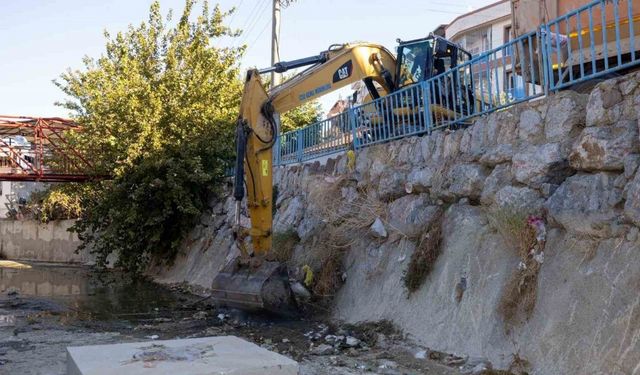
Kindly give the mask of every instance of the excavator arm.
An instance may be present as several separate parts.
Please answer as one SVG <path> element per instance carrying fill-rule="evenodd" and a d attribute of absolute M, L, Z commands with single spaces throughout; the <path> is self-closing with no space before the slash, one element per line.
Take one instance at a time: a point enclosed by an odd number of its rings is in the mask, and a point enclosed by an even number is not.
<path fill-rule="evenodd" d="M 279 264 L 269 259 L 272 245 L 273 205 L 273 147 L 277 139 L 278 127 L 276 121 L 276 114 L 282 113 L 357 81 L 361 80 L 378 96 L 378 91 L 372 82 L 377 82 L 382 88 L 385 95 L 392 92 L 395 86 L 396 59 L 388 50 L 379 45 L 363 43 L 334 46 L 316 56 L 288 62 L 281 62 L 272 67 L 261 70 L 249 70 L 246 76 L 236 132 L 236 145 L 237 149 L 234 194 L 236 205 L 234 234 L 241 256 L 225 266 L 214 280 L 212 287 L 214 299 L 221 304 L 248 309 L 264 309 L 279 313 L 291 311 L 291 305 L 295 303 L 291 295 L 286 270 Z M 306 65 L 312 66 L 280 85 L 267 92 L 259 74 L 275 71 L 280 72 Z M 242 227 L 240 221 L 241 206 L 245 196 L 251 223 L 250 229 Z M 245 248 L 246 237 L 251 237 L 252 252 Z"/>
<path fill-rule="evenodd" d="M 251 229 L 243 231 L 252 238 L 253 251 L 254 255 L 265 255 L 271 250 L 272 218 L 272 148 L 276 139 L 277 125 L 276 127 L 275 113 L 284 113 L 314 99 L 360 80 L 377 82 L 388 95 L 394 88 L 395 57 L 382 46 L 362 43 L 331 48 L 317 56 L 288 63 L 280 63 L 274 67 L 262 70 L 250 70 L 247 74 L 241 105 L 238 123 L 238 132 L 243 134 L 244 138 L 239 138 L 237 168 L 235 183 L 235 197 L 237 206 L 243 198 L 242 189 L 244 175 L 247 189 L 247 205 L 251 222 Z M 266 73 L 273 70 L 281 72 L 300 65 L 300 61 L 316 62 L 316 64 L 267 92 L 260 78 L 260 73 Z M 246 142 L 246 150 L 242 149 L 242 142 Z M 238 231 L 242 229 L 236 220 Z"/>

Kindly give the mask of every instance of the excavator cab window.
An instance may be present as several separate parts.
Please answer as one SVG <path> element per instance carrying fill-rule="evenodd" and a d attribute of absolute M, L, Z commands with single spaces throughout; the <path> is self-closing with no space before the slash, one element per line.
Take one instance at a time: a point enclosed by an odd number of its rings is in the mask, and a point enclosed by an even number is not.
<path fill-rule="evenodd" d="M 396 90 L 408 86 L 427 80 L 447 72 L 451 74 L 444 74 L 430 84 L 430 99 L 433 103 L 459 113 L 466 114 L 472 113 L 474 109 L 473 105 L 474 101 L 473 84 L 470 79 L 470 71 L 469 66 L 459 67 L 471 59 L 471 55 L 456 44 L 446 39 L 436 36 L 430 36 L 426 38 L 399 43 L 397 54 L 398 66 L 396 86 Z M 410 90 L 409 94 L 401 97 L 402 105 L 410 107 L 419 106 L 423 100 L 421 90 Z"/>
<path fill-rule="evenodd" d="M 430 59 L 432 54 L 432 45 L 431 40 L 423 40 L 413 43 L 408 43 L 398 47 L 398 63 L 399 69 L 397 83 L 398 88 L 416 83 L 426 79 L 431 74 L 427 71 L 428 67 L 427 63 Z"/>
<path fill-rule="evenodd" d="M 457 59 L 458 51 L 458 47 L 446 40 L 442 39 L 436 39 L 436 46 L 434 56 L 434 65 L 433 76 L 437 75 L 454 68 L 458 63 Z"/>

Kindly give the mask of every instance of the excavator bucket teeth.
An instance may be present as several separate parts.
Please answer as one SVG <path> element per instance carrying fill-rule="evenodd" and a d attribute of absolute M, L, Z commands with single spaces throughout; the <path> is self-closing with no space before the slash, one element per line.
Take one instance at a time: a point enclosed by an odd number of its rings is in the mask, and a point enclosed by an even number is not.
<path fill-rule="evenodd" d="M 218 305 L 237 308 L 249 311 L 267 311 L 282 315 L 293 315 L 298 311 L 289 284 L 286 269 L 278 262 L 263 261 L 259 267 L 253 267 L 246 265 L 241 265 L 235 260 L 226 265 L 215 278 L 212 285 L 212 298 Z"/>

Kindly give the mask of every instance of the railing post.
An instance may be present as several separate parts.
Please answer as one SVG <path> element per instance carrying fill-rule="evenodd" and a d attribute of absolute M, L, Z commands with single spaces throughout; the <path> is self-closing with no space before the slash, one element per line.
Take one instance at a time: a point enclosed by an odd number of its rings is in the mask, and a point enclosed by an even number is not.
<path fill-rule="evenodd" d="M 359 147 L 358 143 L 357 134 L 357 122 L 355 110 L 354 108 L 349 108 L 348 111 L 348 117 L 352 133 L 352 137 L 353 149 L 355 150 Z"/>
<path fill-rule="evenodd" d="M 430 110 L 430 104 L 431 100 L 430 95 L 430 89 L 427 81 L 424 81 L 421 83 L 422 89 L 424 120 L 425 126 L 427 134 L 431 134 L 432 130 L 432 126 L 431 122 L 432 118 Z"/>
<path fill-rule="evenodd" d="M 302 162 L 303 158 L 303 132 L 304 128 L 301 128 L 296 130 L 296 140 L 297 144 L 296 149 L 297 160 L 298 162 Z"/>
<path fill-rule="evenodd" d="M 547 42 L 547 38 L 548 34 L 546 29 L 546 25 L 540 26 L 537 31 L 537 39 L 539 50 L 538 56 L 542 58 L 541 64 L 542 68 L 541 69 L 543 74 L 541 83 L 544 91 L 545 96 L 548 96 L 551 86 L 551 80 L 549 77 L 550 71 L 552 71 L 552 63 L 549 57 L 549 52 Z M 533 60 L 528 63 L 533 64 Z"/>

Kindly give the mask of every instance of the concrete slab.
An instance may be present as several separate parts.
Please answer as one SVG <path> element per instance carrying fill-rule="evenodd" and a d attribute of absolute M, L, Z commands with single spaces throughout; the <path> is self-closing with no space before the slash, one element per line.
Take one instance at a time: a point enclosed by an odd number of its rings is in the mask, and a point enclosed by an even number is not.
<path fill-rule="evenodd" d="M 286 357 L 234 336 L 219 336 L 201 338 L 172 340 L 75 347 L 67 347 L 67 375 L 186 375 L 297 375 L 299 371 L 298 363 Z"/>

